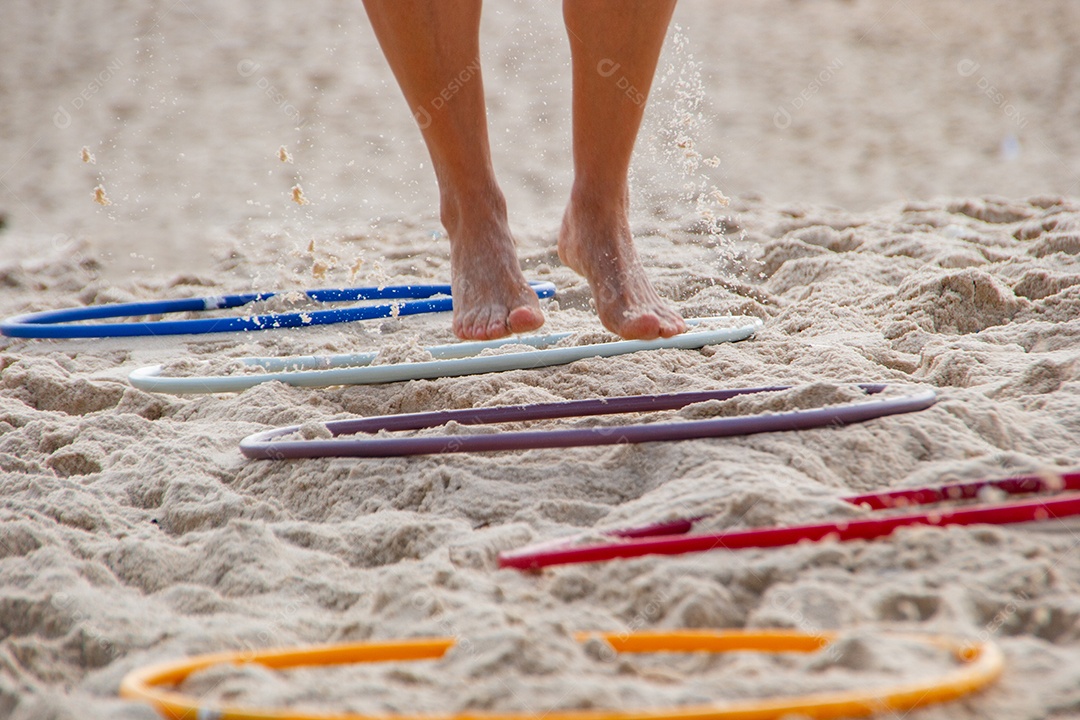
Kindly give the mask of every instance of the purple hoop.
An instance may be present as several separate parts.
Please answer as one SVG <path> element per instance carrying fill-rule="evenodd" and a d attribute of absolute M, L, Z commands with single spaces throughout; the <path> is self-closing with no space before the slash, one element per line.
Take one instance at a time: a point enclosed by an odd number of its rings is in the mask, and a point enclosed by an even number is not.
<path fill-rule="evenodd" d="M 817 409 L 682 422 L 540 431 L 503 432 L 498 434 L 396 438 L 300 440 L 292 441 L 278 438 L 298 432 L 300 425 L 281 428 L 250 435 L 240 443 L 241 452 L 249 458 L 280 459 L 331 457 L 381 457 L 462 452 L 478 452 L 605 445 L 724 437 L 852 424 L 884 416 L 919 411 L 934 405 L 936 393 L 930 388 L 899 397 L 877 399 Z M 329 422 L 324 425 L 335 436 L 432 428 L 453 421 L 463 425 L 473 425 L 678 409 L 696 403 L 758 393 L 785 390 L 791 386 L 776 386 L 656 395 L 645 395 L 551 403 L 393 415 Z M 888 387 L 883 384 L 860 384 L 860 388 L 869 395 L 876 395 Z"/>

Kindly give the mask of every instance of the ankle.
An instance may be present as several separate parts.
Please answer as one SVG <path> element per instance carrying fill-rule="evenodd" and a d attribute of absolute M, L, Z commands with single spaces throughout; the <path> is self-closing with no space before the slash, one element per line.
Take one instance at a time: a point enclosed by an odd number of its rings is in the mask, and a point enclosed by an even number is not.
<path fill-rule="evenodd" d="M 571 193 L 569 205 L 569 210 L 576 214 L 608 221 L 627 217 L 629 208 L 629 197 L 628 188 L 625 183 L 620 184 L 608 183 L 604 184 L 575 180 Z"/>
<path fill-rule="evenodd" d="M 494 225 L 506 226 L 508 224 L 506 200 L 500 188 L 495 183 L 486 183 L 480 187 L 463 190 L 457 187 L 440 192 L 440 219 L 452 239 L 461 234 L 463 230 Z"/>

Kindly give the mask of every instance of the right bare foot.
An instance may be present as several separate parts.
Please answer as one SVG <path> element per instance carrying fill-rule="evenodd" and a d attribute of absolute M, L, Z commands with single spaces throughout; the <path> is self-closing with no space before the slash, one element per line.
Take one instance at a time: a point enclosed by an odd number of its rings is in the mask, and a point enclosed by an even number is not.
<path fill-rule="evenodd" d="M 675 336 L 688 328 L 680 315 L 661 299 L 648 279 L 634 247 L 624 202 L 606 208 L 572 199 L 564 215 L 558 243 L 558 251 L 562 262 L 589 280 L 600 320 L 606 328 L 626 339 L 650 339 Z"/>
<path fill-rule="evenodd" d="M 487 340 L 535 330 L 543 325 L 544 320 L 535 291 L 529 286 L 520 268 L 506 217 L 505 202 L 497 190 L 479 202 L 463 203 L 443 202 L 443 223 L 450 237 L 453 308 L 453 330 L 458 337 L 468 340 Z"/>

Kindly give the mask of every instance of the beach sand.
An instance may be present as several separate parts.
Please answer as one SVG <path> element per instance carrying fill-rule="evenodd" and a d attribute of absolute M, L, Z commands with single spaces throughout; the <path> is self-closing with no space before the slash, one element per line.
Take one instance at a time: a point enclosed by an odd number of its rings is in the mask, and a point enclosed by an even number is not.
<path fill-rule="evenodd" d="M 874 685 L 941 674 L 952 661 L 885 631 L 940 632 L 999 642 L 1007 661 L 1001 681 L 973 698 L 912 712 L 911 718 L 1063 718 L 1080 716 L 1080 523 L 905 529 L 883 540 L 639 559 L 526 573 L 496 569 L 497 553 L 561 536 L 709 512 L 713 531 L 862 516 L 839 498 L 856 492 L 1077 468 L 1080 456 L 1080 55 L 1080 9 L 1066 0 L 1019 8 L 1014 3 L 908 2 L 683 2 L 677 11 L 635 158 L 632 226 L 651 279 L 685 316 L 746 315 L 765 321 L 754 339 L 697 350 L 667 350 L 533 370 L 382 385 L 303 389 L 270 382 L 237 394 L 178 396 L 144 393 L 126 381 L 131 369 L 157 363 L 198 370 L 242 357 L 384 351 L 384 357 L 418 358 L 421 346 L 453 341 L 448 315 L 425 315 L 326 327 L 226 335 L 52 341 L 0 338 L 0 718 L 156 718 L 151 708 L 117 698 L 119 680 L 135 667 L 201 652 L 451 634 L 460 644 L 439 663 L 274 673 L 259 668 L 211 669 L 191 678 L 183 689 L 211 701 L 374 713 L 660 706 Z M 358 3 L 317 2 L 287 7 L 193 2 L 62 6 L 48 11 L 14 1 L 0 32 L 7 62 L 0 66 L 0 316 L 93 303 L 319 287 L 449 281 L 449 263 L 429 161 Z M 933 408 L 843 428 L 640 445 L 384 459 L 245 460 L 237 448 L 243 436 L 275 427 L 368 415 L 762 385 L 812 385 L 826 397 L 857 381 L 936 389 Z M 545 329 L 604 339 L 586 283 L 559 263 L 553 244 L 570 180 L 568 55 L 557 4 L 491 2 L 484 15 L 484 62 L 493 148 L 527 276 L 556 283 Z M 745 627 L 843 633 L 823 657 L 620 658 L 573 640 L 575 631 Z"/>

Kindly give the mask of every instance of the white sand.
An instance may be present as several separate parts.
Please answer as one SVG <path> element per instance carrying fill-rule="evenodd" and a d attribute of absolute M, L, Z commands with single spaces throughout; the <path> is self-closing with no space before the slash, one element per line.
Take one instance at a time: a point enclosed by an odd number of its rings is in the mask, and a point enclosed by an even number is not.
<path fill-rule="evenodd" d="M 1008 656 L 1003 680 L 974 699 L 913 713 L 916 718 L 1065 718 L 1080 715 L 1080 563 L 1074 526 L 912 529 L 882 541 L 644 559 L 525 575 L 493 567 L 498 551 L 574 532 L 714 510 L 713 528 L 771 525 L 852 514 L 837 498 L 853 492 L 1080 466 L 1080 148 L 1076 5 L 1065 0 L 1020 8 L 1013 3 L 909 2 L 686 2 L 680 7 L 636 163 L 634 232 L 656 286 L 687 315 L 750 314 L 767 322 L 756 338 L 739 344 L 581 362 L 564 367 L 382 386 L 305 390 L 267 383 L 237 395 L 171 397 L 135 391 L 125 373 L 147 363 L 227 366 L 233 357 L 385 351 L 384 357 L 418 358 L 417 346 L 453 341 L 447 316 L 424 316 L 327 328 L 210 337 L 88 341 L 0 341 L 0 718 L 153 718 L 149 708 L 115 699 L 119 679 L 142 664 L 205 651 L 425 635 L 459 635 L 463 644 L 438 665 L 325 672 L 206 671 L 186 687 L 210 698 L 372 712 L 653 705 L 865 685 L 938 673 L 948 662 L 913 645 L 880 640 L 885 628 L 996 638 Z M 357 3 L 296 5 L 264 16 L 261 4 L 159 3 L 151 7 L 67 5 L 50 14 L 27 2 L 4 13 L 0 75 L 0 213 L 0 315 L 81 304 L 260 290 L 449 279 L 448 250 L 436 219 L 434 182 L 418 138 Z M 840 429 L 637 446 L 381 460 L 245 461 L 236 449 L 242 436 L 271 427 L 363 415 L 764 384 L 852 383 L 858 380 L 935 387 L 941 399 L 931 410 Z M 556 5 L 491 2 L 483 23 L 493 141 L 528 276 L 558 285 L 545 328 L 602 337 L 583 281 L 559 263 L 552 243 L 569 182 L 567 58 Z M 612 662 L 601 647 L 573 643 L 576 630 L 774 626 L 849 632 L 836 651 L 821 658 L 640 659 Z M 794 101 L 828 67 L 830 76 L 796 109 Z M 734 198 L 727 209 L 707 195 L 714 188 Z M 1006 98 L 1000 102 L 980 90 L 983 77 Z M 709 213 L 723 222 L 724 234 L 708 234 Z M 113 205 L 93 204 L 100 184 Z M 291 202 L 297 184 L 311 204 Z"/>

